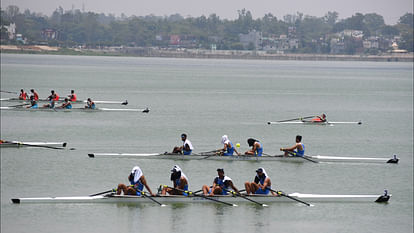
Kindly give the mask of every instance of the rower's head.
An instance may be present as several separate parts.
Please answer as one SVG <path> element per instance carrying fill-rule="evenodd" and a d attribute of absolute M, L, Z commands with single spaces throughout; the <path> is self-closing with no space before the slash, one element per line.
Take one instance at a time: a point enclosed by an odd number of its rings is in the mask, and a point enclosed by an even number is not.
<path fill-rule="evenodd" d="M 320 116 L 322 116 L 322 119 L 326 119 L 326 114 L 324 113 Z"/>
<path fill-rule="evenodd" d="M 248 144 L 251 148 L 257 140 L 253 139 L 254 138 L 249 138 L 247 141 Z"/>
<path fill-rule="evenodd" d="M 56 92 L 53 90 L 51 90 L 51 94 L 54 94 Z"/>
<path fill-rule="evenodd" d="M 302 136 L 301 135 L 297 135 L 296 137 L 296 141 L 297 143 L 301 142 L 302 138 Z"/>
<path fill-rule="evenodd" d="M 34 89 L 29 90 L 32 92 L 30 93 L 34 93 Z"/>
<path fill-rule="evenodd" d="M 263 167 L 262 169 L 261 167 L 257 169 L 256 172 L 259 177 L 264 175 L 264 172 Z"/>
<path fill-rule="evenodd" d="M 224 169 L 222 168 L 218 168 L 217 170 L 218 176 L 223 177 L 224 175 Z"/>
<path fill-rule="evenodd" d="M 67 102 L 70 100 L 67 98 L 65 98 L 64 101 Z"/>
<path fill-rule="evenodd" d="M 91 102 L 91 98 L 88 98 L 87 101 L 90 102 Z"/>
<path fill-rule="evenodd" d="M 170 180 L 173 180 L 171 181 L 179 179 L 181 176 L 181 170 L 178 165 L 175 165 L 171 171 L 171 175 Z"/>
<path fill-rule="evenodd" d="M 24 89 L 21 89 L 21 93 L 25 92 L 24 91 Z"/>
<path fill-rule="evenodd" d="M 182 141 L 185 141 L 187 139 L 187 135 L 184 133 L 180 135 L 182 136 L 181 137 Z"/>
<path fill-rule="evenodd" d="M 74 90 L 71 90 L 71 94 L 74 94 Z"/>

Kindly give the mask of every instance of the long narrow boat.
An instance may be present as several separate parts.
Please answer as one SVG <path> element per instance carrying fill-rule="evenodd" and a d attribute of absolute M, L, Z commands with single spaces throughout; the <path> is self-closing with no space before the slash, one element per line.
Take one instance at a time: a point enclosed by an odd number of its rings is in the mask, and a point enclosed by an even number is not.
<path fill-rule="evenodd" d="M 6 141 L 2 143 L 1 142 L 0 147 L 16 147 L 35 146 L 44 146 L 61 147 L 66 147 L 67 143 L 65 142 L 31 142 L 13 141 Z"/>
<path fill-rule="evenodd" d="M 222 160 L 245 161 L 277 161 L 300 162 L 305 162 L 311 160 L 317 162 L 352 162 L 375 163 L 398 163 L 399 160 L 395 154 L 393 158 L 384 158 L 362 157 L 342 157 L 332 156 L 310 155 L 305 155 L 305 157 L 300 157 L 277 155 L 249 156 L 245 155 L 235 156 L 220 156 L 212 154 L 200 154 L 184 155 L 168 153 L 159 154 L 157 153 L 90 153 L 87 155 L 91 158 L 102 158 L 106 157 L 123 158 L 155 159 L 164 159 L 187 160 Z"/>
<path fill-rule="evenodd" d="M 116 104 L 127 105 L 128 103 L 128 101 L 127 100 L 123 101 L 109 101 L 97 100 L 92 101 L 97 104 Z M 17 102 L 19 102 L 23 104 L 30 104 L 30 100 L 21 100 L 18 98 L 2 98 L 0 101 Z M 87 102 L 87 100 L 79 100 L 75 101 L 71 101 L 71 103 L 81 104 Z M 41 99 L 40 99 L 36 101 L 39 102 L 49 102 L 49 100 Z M 58 102 L 64 102 L 64 98 L 60 98 Z"/>
<path fill-rule="evenodd" d="M 296 124 L 313 125 L 328 125 L 330 126 L 338 124 L 354 124 L 361 125 L 362 123 L 362 121 L 352 122 L 338 122 L 328 121 L 324 122 L 306 121 L 295 121 L 277 122 L 278 121 L 274 122 L 270 121 L 266 124 Z"/>
<path fill-rule="evenodd" d="M 23 203 L 134 203 L 138 204 L 147 203 L 154 203 L 151 199 L 141 196 L 115 195 L 112 194 L 108 195 L 84 196 L 60 197 L 50 197 L 28 198 L 12 198 L 12 203 L 18 204 Z M 350 203 L 355 202 L 388 202 L 388 201 L 392 195 L 386 193 L 383 195 L 339 195 L 315 194 L 310 194 L 292 193 L 287 196 L 299 199 L 299 200 L 312 203 L 319 202 L 326 202 L 331 203 L 342 202 L 346 202 Z M 168 195 L 170 196 L 154 196 L 153 199 L 163 204 L 172 203 L 218 203 L 198 195 L 196 196 Z M 291 203 L 296 201 L 289 198 L 282 196 L 263 195 L 254 194 L 244 196 L 259 203 L 266 203 L 287 202 Z M 223 196 L 217 195 L 209 198 L 228 203 L 253 203 L 248 200 L 243 198 L 230 195 Z"/>
<path fill-rule="evenodd" d="M 120 108 L 122 109 L 102 108 L 97 108 L 93 109 L 87 108 L 74 108 L 70 109 L 62 108 L 40 108 L 34 109 L 22 107 L 0 107 L 0 110 L 4 110 L 23 111 L 35 112 L 37 111 L 58 112 L 95 112 L 106 111 L 127 112 L 139 112 L 148 113 L 149 109 L 148 108 L 142 109 L 126 109 Z"/>

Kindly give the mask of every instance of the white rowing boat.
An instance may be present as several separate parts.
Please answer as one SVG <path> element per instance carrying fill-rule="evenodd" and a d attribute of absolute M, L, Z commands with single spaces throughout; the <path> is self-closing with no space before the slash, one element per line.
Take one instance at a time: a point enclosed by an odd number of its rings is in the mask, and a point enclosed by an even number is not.
<path fill-rule="evenodd" d="M 127 100 L 123 101 L 111 101 L 97 100 L 92 101 L 96 104 L 116 104 L 127 105 L 128 103 L 128 101 Z M 21 100 L 18 98 L 1 98 L 0 101 L 17 102 L 19 102 L 23 104 L 30 104 L 30 100 L 29 99 L 25 100 Z M 78 104 L 87 103 L 87 100 L 78 100 L 76 101 L 71 101 L 71 103 L 74 103 Z M 39 102 L 50 102 L 50 100 L 40 99 L 36 101 Z M 64 99 L 66 98 L 60 98 L 58 102 L 64 102 Z"/>
<path fill-rule="evenodd" d="M 128 158 L 151 159 L 162 159 L 185 160 L 220 160 L 243 161 L 277 161 L 300 162 L 305 162 L 311 160 L 317 162 L 352 162 L 375 163 L 398 163 L 399 160 L 395 154 L 393 158 L 385 158 L 363 157 L 342 157 L 332 156 L 310 155 L 305 155 L 305 158 L 292 156 L 274 155 L 250 156 L 244 155 L 236 156 L 238 155 L 230 156 L 220 156 L 212 154 L 198 154 L 186 155 L 167 153 L 162 154 L 154 153 L 90 153 L 87 155 L 91 158 Z"/>
<path fill-rule="evenodd" d="M 67 143 L 65 142 L 31 142 L 13 141 L 4 141 L 4 142 L 0 144 L 0 147 L 23 147 L 27 146 L 40 147 L 66 147 Z"/>
<path fill-rule="evenodd" d="M 60 197 L 50 197 L 28 198 L 13 198 L 11 202 L 17 204 L 26 203 L 133 203 L 137 204 L 150 203 L 154 203 L 151 199 L 141 196 L 115 195 L 112 194 L 108 195 L 84 196 Z M 310 194 L 292 193 L 287 196 L 311 203 L 318 202 L 326 202 L 330 203 L 343 202 L 349 203 L 356 202 L 388 202 L 388 201 L 392 195 L 386 193 L 383 195 L 338 195 L 316 194 Z M 195 196 L 169 195 L 167 196 L 154 196 L 152 198 L 160 203 L 166 204 L 177 203 L 217 203 L 217 202 L 207 199 L 199 195 Z M 291 203 L 296 201 L 283 196 L 263 195 L 254 194 L 244 196 L 259 203 L 264 203 L 287 202 Z M 228 203 L 253 203 L 249 200 L 231 195 L 221 196 L 220 194 L 209 198 Z"/>
<path fill-rule="evenodd" d="M 148 108 L 142 109 L 126 109 L 120 108 L 122 109 L 102 108 L 97 108 L 93 109 L 87 108 L 73 108 L 69 109 L 63 108 L 44 108 L 40 107 L 35 109 L 23 107 L 0 107 L 0 110 L 4 110 L 23 111 L 35 112 L 37 111 L 58 112 L 98 112 L 102 111 L 123 112 L 139 112 L 148 113 L 149 109 Z"/>
<path fill-rule="evenodd" d="M 308 121 L 294 121 L 276 122 L 278 121 L 274 122 L 269 121 L 267 124 L 296 124 L 313 125 L 329 125 L 331 126 L 337 124 L 354 124 L 361 125 L 362 123 L 362 121 L 352 122 L 338 122 L 328 121 L 324 122 Z"/>

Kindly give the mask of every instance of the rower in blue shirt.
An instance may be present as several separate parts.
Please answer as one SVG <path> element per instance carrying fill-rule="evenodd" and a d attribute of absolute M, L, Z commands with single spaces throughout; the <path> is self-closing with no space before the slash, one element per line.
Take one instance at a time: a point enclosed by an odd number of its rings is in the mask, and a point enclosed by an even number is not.
<path fill-rule="evenodd" d="M 285 152 L 284 155 L 285 156 L 292 156 L 303 157 L 305 154 L 305 147 L 303 143 L 301 142 L 302 138 L 302 136 L 301 135 L 297 135 L 296 138 L 296 143 L 294 146 L 287 148 L 280 148 L 280 150 Z"/>
<path fill-rule="evenodd" d="M 95 109 L 96 107 L 95 103 L 90 99 L 92 98 L 88 98 L 86 104 L 85 108 L 91 109 Z"/>
<path fill-rule="evenodd" d="M 228 195 L 228 190 L 233 189 L 236 193 L 240 194 L 238 190 L 234 185 L 231 178 L 227 176 L 224 175 L 224 169 L 222 168 L 218 168 L 217 170 L 218 176 L 214 179 L 213 184 L 211 188 L 207 185 L 203 185 L 202 189 L 204 195 L 214 196 L 215 195 Z"/>
<path fill-rule="evenodd" d="M 68 98 L 65 98 L 64 103 L 60 106 L 58 108 L 72 109 L 72 105 Z"/>
<path fill-rule="evenodd" d="M 38 107 L 38 106 L 37 102 L 34 97 L 35 96 L 30 96 L 30 99 L 31 105 L 26 108 L 37 109 Z"/>
<path fill-rule="evenodd" d="M 248 145 L 253 148 L 252 149 L 245 152 L 245 155 L 251 155 L 258 156 L 262 156 L 263 152 L 263 147 L 261 143 L 257 140 L 252 138 L 249 138 L 247 141 Z"/>
<path fill-rule="evenodd" d="M 245 189 L 248 195 L 253 194 L 265 194 L 265 195 L 269 194 L 271 187 L 271 181 L 264 168 L 261 167 L 256 170 L 256 175 L 254 179 L 254 182 L 245 182 Z"/>
<path fill-rule="evenodd" d="M 174 165 L 173 169 L 171 171 L 171 175 L 170 179 L 173 183 L 174 188 L 164 187 L 161 194 L 164 195 L 167 193 L 171 195 L 181 195 L 188 196 L 188 193 L 179 190 L 189 191 L 188 190 L 188 179 L 184 173 L 183 173 L 181 168 L 177 165 Z"/>
<path fill-rule="evenodd" d="M 221 141 L 221 142 L 224 146 L 221 150 L 220 148 L 218 154 L 224 156 L 232 156 L 235 151 L 237 155 L 241 155 L 240 154 L 235 148 L 233 144 L 229 139 L 227 135 L 223 135 Z"/>
<path fill-rule="evenodd" d="M 135 166 L 128 177 L 128 181 L 129 180 L 131 185 L 128 186 L 122 183 L 118 185 L 117 191 L 117 195 L 120 195 L 122 191 L 125 195 L 134 195 L 141 196 L 143 189 L 144 185 L 149 192 L 152 196 L 155 196 L 148 185 L 141 169 L 137 166 Z"/>

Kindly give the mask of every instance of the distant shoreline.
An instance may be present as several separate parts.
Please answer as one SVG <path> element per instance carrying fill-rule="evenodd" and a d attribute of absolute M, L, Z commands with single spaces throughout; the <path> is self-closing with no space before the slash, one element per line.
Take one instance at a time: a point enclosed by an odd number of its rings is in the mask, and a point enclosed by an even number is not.
<path fill-rule="evenodd" d="M 24 54 L 41 54 L 64 55 L 106 56 L 140 57 L 180 58 L 213 59 L 238 59 L 261 60 L 291 60 L 314 61 L 365 61 L 388 62 L 414 62 L 414 53 L 388 53 L 380 55 L 360 55 L 316 54 L 271 54 L 264 51 L 225 50 L 216 50 L 216 51 L 196 49 L 166 49 L 150 48 L 128 47 L 123 47 L 107 49 L 64 49 L 56 47 L 44 46 L 26 46 L 0 45 L 1 53 Z"/>

